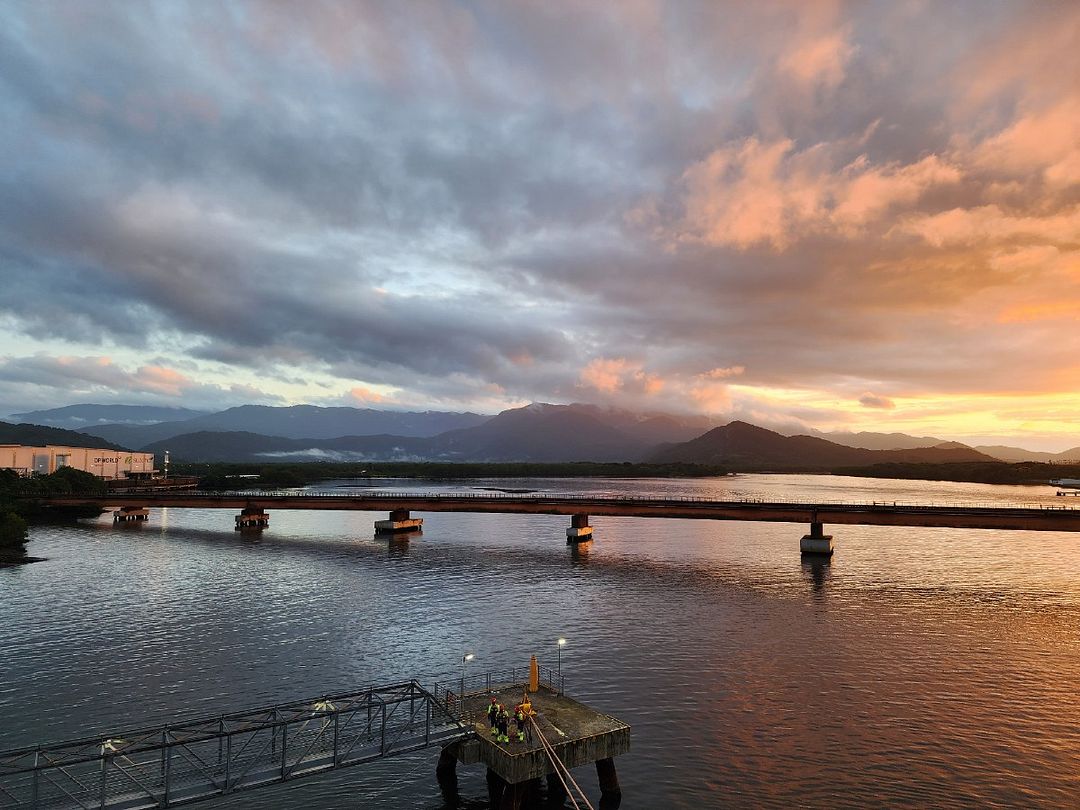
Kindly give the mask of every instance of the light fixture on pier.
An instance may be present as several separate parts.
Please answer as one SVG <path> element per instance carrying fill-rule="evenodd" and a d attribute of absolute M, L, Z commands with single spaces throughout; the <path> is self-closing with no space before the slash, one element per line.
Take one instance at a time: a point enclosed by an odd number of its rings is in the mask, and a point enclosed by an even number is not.
<path fill-rule="evenodd" d="M 460 693 L 460 697 L 463 699 L 465 688 L 465 672 L 467 663 L 475 658 L 475 655 L 471 652 L 469 652 L 462 655 L 462 673 Z"/>
<path fill-rule="evenodd" d="M 566 639 L 562 637 L 557 638 L 558 658 L 558 672 L 557 676 L 558 682 L 558 691 L 561 695 L 562 691 L 561 664 L 561 652 L 566 643 Z"/>

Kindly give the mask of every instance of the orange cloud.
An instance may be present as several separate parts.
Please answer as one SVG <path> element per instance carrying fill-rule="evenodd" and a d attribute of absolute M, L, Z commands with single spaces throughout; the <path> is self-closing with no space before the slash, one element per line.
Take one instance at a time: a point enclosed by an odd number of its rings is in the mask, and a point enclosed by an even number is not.
<path fill-rule="evenodd" d="M 1045 216 L 1014 216 L 1007 214 L 997 205 L 986 205 L 970 209 L 958 208 L 932 215 L 910 217 L 897 226 L 898 230 L 914 234 L 936 247 L 1002 243 L 1017 239 L 1047 240 L 1053 242 L 1074 242 L 1080 234 L 1080 204 L 1059 213 Z"/>
<path fill-rule="evenodd" d="M 360 404 L 372 404 L 383 403 L 387 401 L 387 397 L 369 388 L 361 386 L 358 386 L 351 389 L 348 393 L 349 398 Z"/>
<path fill-rule="evenodd" d="M 801 42 L 791 51 L 779 60 L 779 69 L 804 86 L 822 86 L 828 88 L 836 87 L 844 78 L 845 68 L 855 49 L 849 42 L 850 28 L 846 26 L 844 30 L 836 31 Z"/>
<path fill-rule="evenodd" d="M 780 252 L 805 235 L 816 234 L 856 235 L 897 207 L 912 206 L 931 188 L 957 183 L 962 178 L 959 169 L 933 154 L 910 164 L 891 163 L 873 166 L 864 155 L 837 170 L 831 168 L 833 145 L 820 144 L 795 152 L 793 140 L 784 139 L 765 144 L 753 137 L 715 149 L 706 159 L 690 167 L 682 175 L 684 216 L 674 227 L 679 239 L 744 249 L 763 243 Z M 648 206 L 636 211 L 631 223 L 647 216 Z"/>
<path fill-rule="evenodd" d="M 605 394 L 613 394 L 629 390 L 650 394 L 659 393 L 664 387 L 665 381 L 657 375 L 645 372 L 642 364 L 622 358 L 595 358 L 580 372 L 579 379 L 580 385 L 593 388 Z"/>
<path fill-rule="evenodd" d="M 173 369 L 161 366 L 144 366 L 138 369 L 135 377 L 142 389 L 172 397 L 180 397 L 184 391 L 196 385 L 192 379 Z"/>
<path fill-rule="evenodd" d="M 1040 174 L 1045 182 L 1052 187 L 1063 188 L 1080 182 L 1080 96 L 1074 96 L 1050 107 L 1023 115 L 1002 131 L 979 144 L 973 151 L 971 157 L 972 162 L 979 167 L 997 172 L 1003 171 L 1019 175 Z"/>

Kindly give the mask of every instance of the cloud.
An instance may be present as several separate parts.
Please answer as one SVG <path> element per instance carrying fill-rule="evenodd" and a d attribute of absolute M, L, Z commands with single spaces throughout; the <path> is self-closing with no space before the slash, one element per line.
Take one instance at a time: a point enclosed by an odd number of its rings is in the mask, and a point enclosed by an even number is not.
<path fill-rule="evenodd" d="M 791 423 L 898 417 L 910 401 L 997 395 L 1012 390 L 1036 398 L 1074 385 L 1080 334 L 1072 329 L 1069 302 L 1077 301 L 1078 10 L 1068 4 L 961 2 L 942 5 L 811 3 L 436 4 L 236 3 L 227 11 L 183 6 L 136 15 L 123 3 L 20 4 L 7 10 L 0 32 L 0 150 L 19 159 L 0 179 L 0 380 L 15 411 L 92 395 L 102 400 L 329 401 L 492 411 L 531 400 L 579 400 L 738 414 Z M 903 408 L 838 407 L 874 391 L 888 391 Z"/>
<path fill-rule="evenodd" d="M 579 379 L 581 387 L 585 389 L 591 388 L 603 394 L 609 395 L 635 392 L 650 395 L 659 393 L 664 388 L 664 381 L 654 374 L 646 372 L 641 363 L 630 361 L 624 358 L 595 358 L 582 369 Z"/>
<path fill-rule="evenodd" d="M 836 170 L 831 165 L 840 145 L 822 143 L 797 152 L 789 139 L 764 144 L 754 137 L 721 147 L 683 173 L 682 217 L 671 223 L 659 223 L 658 232 L 667 238 L 746 249 L 762 244 L 782 252 L 801 239 L 818 234 L 857 237 L 871 224 L 898 208 L 909 207 L 934 188 L 959 182 L 960 170 L 932 154 L 910 164 L 890 163 L 873 166 L 864 154 Z M 656 202 L 646 202 L 655 212 Z"/>
<path fill-rule="evenodd" d="M 1080 232 L 1080 205 L 1042 216 L 1028 216 L 1008 214 L 995 204 L 970 208 L 956 208 L 933 215 L 914 216 L 901 222 L 897 227 L 899 231 L 915 234 L 934 247 L 963 246 L 989 246 L 1020 241 L 1043 243 L 1052 248 L 1055 243 L 1073 243 Z"/>
<path fill-rule="evenodd" d="M 811 88 L 818 86 L 834 89 L 843 80 L 846 66 L 855 50 L 848 40 L 850 35 L 850 29 L 829 32 L 829 33 L 796 44 L 791 51 L 783 56 L 780 61 L 780 69 L 800 84 Z"/>
<path fill-rule="evenodd" d="M 278 404 L 283 401 L 279 395 L 263 391 L 252 386 L 238 385 L 223 386 L 200 381 L 160 362 L 146 364 L 133 369 L 117 363 L 107 356 L 36 355 L 0 358 L 0 377 L 5 381 L 6 395 L 0 405 L 11 407 L 13 392 L 34 407 L 54 407 L 60 402 L 81 402 L 154 404 L 204 408 L 222 408 L 247 402 Z"/>
<path fill-rule="evenodd" d="M 896 407 L 895 403 L 890 399 L 870 392 L 867 392 L 859 397 L 859 404 L 866 408 L 881 409 L 891 410 Z"/>

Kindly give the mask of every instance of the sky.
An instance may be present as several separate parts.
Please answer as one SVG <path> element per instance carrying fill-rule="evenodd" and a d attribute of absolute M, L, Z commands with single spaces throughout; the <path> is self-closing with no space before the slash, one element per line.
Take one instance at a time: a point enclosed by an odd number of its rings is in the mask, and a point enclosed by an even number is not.
<path fill-rule="evenodd" d="M 169 405 L 216 410 L 248 402 L 493 412 L 531 402 L 580 402 L 828 430 L 901 432 L 1054 451 L 1080 445 L 1080 4 L 1073 2 L 565 2 L 108 2 L 104 0 L 0 0 L 0 414 L 86 402 Z"/>

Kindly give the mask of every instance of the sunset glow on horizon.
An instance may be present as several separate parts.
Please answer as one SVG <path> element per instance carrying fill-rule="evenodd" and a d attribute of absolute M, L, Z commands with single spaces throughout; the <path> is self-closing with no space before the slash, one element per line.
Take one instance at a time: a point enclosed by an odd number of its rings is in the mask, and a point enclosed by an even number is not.
<path fill-rule="evenodd" d="M 244 403 L 495 412 L 531 402 L 588 402 L 634 410 L 703 413 L 779 429 L 891 432 L 1056 451 L 1080 446 L 1080 7 L 1064 2 L 732 3 L 228 3 L 9 2 L 0 2 L 0 99 L 8 125 L 0 133 L 6 159 L 0 195 L 3 292 L 0 299 L 0 415 L 85 402 L 169 405 L 217 410 Z"/>

